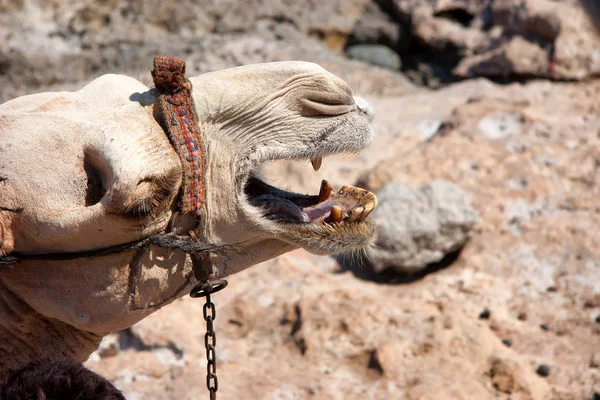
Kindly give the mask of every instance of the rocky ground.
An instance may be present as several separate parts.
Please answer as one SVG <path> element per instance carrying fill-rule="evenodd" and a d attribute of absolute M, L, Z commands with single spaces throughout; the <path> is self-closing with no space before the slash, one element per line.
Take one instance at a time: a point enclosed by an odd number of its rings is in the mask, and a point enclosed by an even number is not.
<path fill-rule="evenodd" d="M 600 399 L 600 80 L 596 80 L 600 45 L 591 24 L 575 0 L 379 0 L 203 2 L 116 1 L 0 1 L 0 101 L 43 89 L 74 88 L 102 72 L 125 71 L 136 74 L 150 69 L 152 54 L 165 52 L 185 58 L 193 74 L 245 63 L 290 59 L 314 60 L 345 79 L 375 106 L 376 143 L 359 155 L 327 159 L 319 173 L 300 163 L 271 163 L 263 171 L 273 182 L 300 191 L 316 192 L 322 177 L 336 185 L 357 183 L 378 193 L 401 193 L 402 205 L 376 210 L 407 221 L 398 252 L 395 263 L 373 264 L 359 256 L 333 259 L 296 251 L 233 276 L 227 289 L 214 296 L 217 308 L 219 399 Z M 206 397 L 202 301 L 185 297 L 164 308 L 128 330 L 111 335 L 85 365 L 109 378 L 131 399 L 193 399 Z"/>

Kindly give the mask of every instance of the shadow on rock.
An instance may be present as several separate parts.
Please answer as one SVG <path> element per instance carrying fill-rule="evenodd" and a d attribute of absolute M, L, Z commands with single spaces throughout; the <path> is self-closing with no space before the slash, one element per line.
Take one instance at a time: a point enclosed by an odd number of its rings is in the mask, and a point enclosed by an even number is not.
<path fill-rule="evenodd" d="M 459 250 L 446 254 L 440 261 L 429 263 L 422 269 L 414 273 L 399 271 L 391 267 L 377 273 L 368 262 L 361 258 L 341 256 L 334 257 L 340 266 L 339 274 L 350 271 L 357 278 L 363 280 L 383 284 L 400 285 L 413 283 L 423 278 L 428 275 L 450 267 L 459 257 L 462 251 L 462 247 Z"/>

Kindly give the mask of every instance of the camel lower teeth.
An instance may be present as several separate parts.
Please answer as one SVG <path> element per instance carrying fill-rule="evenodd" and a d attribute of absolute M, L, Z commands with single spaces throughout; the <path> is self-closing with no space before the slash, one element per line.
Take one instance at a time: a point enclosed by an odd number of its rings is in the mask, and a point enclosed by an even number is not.
<path fill-rule="evenodd" d="M 364 208 L 362 207 L 356 207 L 349 211 L 348 211 L 347 215 L 348 215 L 344 221 L 349 222 L 354 222 L 359 221 L 364 210 Z"/>
<path fill-rule="evenodd" d="M 377 203 L 376 198 L 375 200 L 369 203 L 364 206 L 363 219 L 367 217 L 376 206 Z"/>
<path fill-rule="evenodd" d="M 330 196 L 334 191 L 330 184 L 325 180 L 322 180 L 322 182 L 320 190 L 318 199 L 318 203 L 320 203 L 330 198 Z"/>
<path fill-rule="evenodd" d="M 342 221 L 343 213 L 343 209 L 337 205 L 333 205 L 330 214 L 328 218 L 328 222 L 333 222 L 338 223 Z"/>

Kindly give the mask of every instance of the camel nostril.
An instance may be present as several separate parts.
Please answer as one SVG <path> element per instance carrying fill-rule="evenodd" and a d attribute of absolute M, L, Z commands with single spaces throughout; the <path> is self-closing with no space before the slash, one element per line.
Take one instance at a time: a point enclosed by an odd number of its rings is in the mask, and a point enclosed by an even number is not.
<path fill-rule="evenodd" d="M 302 112 L 303 115 L 310 115 L 333 116 L 344 114 L 353 110 L 354 106 L 354 102 L 352 96 L 346 96 L 345 93 L 337 91 L 311 90 L 306 92 L 304 97 L 301 101 L 303 107 Z"/>
<path fill-rule="evenodd" d="M 367 118 L 369 122 L 372 122 L 374 114 L 374 111 L 373 106 L 364 99 L 363 98 L 358 96 L 354 96 L 354 100 L 357 108 L 359 112 Z"/>

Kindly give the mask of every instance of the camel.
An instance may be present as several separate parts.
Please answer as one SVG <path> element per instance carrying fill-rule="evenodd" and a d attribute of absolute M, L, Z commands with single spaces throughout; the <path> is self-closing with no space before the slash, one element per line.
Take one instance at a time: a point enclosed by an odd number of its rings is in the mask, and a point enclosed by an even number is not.
<path fill-rule="evenodd" d="M 373 139 L 371 105 L 354 94 L 347 83 L 316 64 L 303 62 L 277 62 L 237 67 L 191 77 L 189 91 L 197 121 L 198 150 L 202 157 L 201 198 L 194 213 L 179 213 L 185 173 L 180 157 L 165 131 L 166 118 L 161 120 L 156 103 L 162 93 L 129 76 L 110 74 L 99 77 L 78 91 L 34 94 L 15 99 L 0 105 L 0 262 L 0 348 L 0 384 L 9 373 L 35 361 L 63 357 L 82 363 L 98 346 L 104 335 L 127 328 L 186 293 L 202 279 L 220 279 L 300 247 L 314 254 L 329 255 L 360 251 L 374 243 L 375 229 L 368 215 L 377 204 L 374 194 L 348 185 L 336 191 L 324 180 L 317 195 L 291 193 L 268 184 L 256 171 L 261 164 L 273 160 L 310 160 L 317 170 L 325 156 L 363 150 Z M 145 240 L 161 233 L 172 238 L 170 245 Z M 198 264 L 206 274 L 201 278 L 195 272 Z M 185 245 L 175 245 L 181 237 L 189 238 Z"/>

